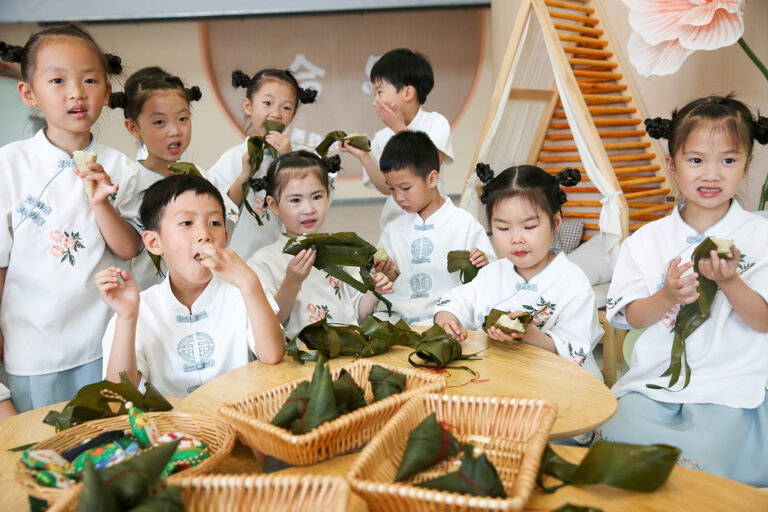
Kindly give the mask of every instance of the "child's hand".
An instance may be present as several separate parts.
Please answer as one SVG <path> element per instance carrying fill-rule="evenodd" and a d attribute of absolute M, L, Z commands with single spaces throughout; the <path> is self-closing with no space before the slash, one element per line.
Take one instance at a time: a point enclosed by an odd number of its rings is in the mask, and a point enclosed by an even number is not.
<path fill-rule="evenodd" d="M 126 318 L 137 318 L 139 309 L 140 298 L 138 289 L 131 275 L 118 267 L 110 267 L 95 274 L 95 283 L 101 294 L 103 301 L 120 316 Z"/>
<path fill-rule="evenodd" d="M 491 339 L 502 342 L 511 342 L 519 340 L 523 337 L 524 334 L 516 332 L 509 334 L 497 327 L 492 326 L 488 328 L 486 335 Z M 513 319 L 525 312 L 518 309 L 518 311 L 511 312 L 507 315 Z M 531 331 L 536 328 L 531 322 L 528 331 Z"/>
<path fill-rule="evenodd" d="M 721 258 L 718 256 L 716 251 L 712 250 L 710 258 L 700 259 L 698 267 L 701 275 L 719 284 L 730 280 L 738 275 L 738 266 L 741 253 L 736 247 L 733 251 L 733 257 L 729 259 Z"/>
<path fill-rule="evenodd" d="M 111 194 L 116 193 L 118 189 L 118 185 L 113 185 L 109 176 L 104 170 L 102 166 L 98 163 L 88 163 L 88 169 L 83 171 L 74 166 L 73 170 L 79 177 L 85 181 L 90 181 L 93 185 L 93 195 L 88 198 L 92 205 L 96 205 L 105 201 Z"/>
<path fill-rule="evenodd" d="M 465 341 L 467 337 L 467 331 L 463 327 L 455 316 L 447 312 L 443 311 L 436 314 L 434 320 L 435 323 L 441 327 L 448 333 L 454 336 L 459 341 Z"/>
<path fill-rule="evenodd" d="M 243 155 L 242 160 L 242 168 L 241 172 L 237 178 L 236 182 L 241 184 L 247 180 L 250 176 L 251 165 L 250 156 L 247 150 Z"/>
<path fill-rule="evenodd" d="M 698 276 L 695 272 L 685 276 L 683 274 L 693 267 L 693 261 L 680 264 L 682 258 L 678 256 L 671 261 L 667 267 L 663 289 L 666 296 L 672 305 L 681 304 L 689 304 L 697 300 L 699 296 L 695 288 L 699 285 Z"/>
<path fill-rule="evenodd" d="M 310 272 L 313 264 L 315 260 L 316 252 L 314 249 L 303 249 L 292 259 L 287 268 L 285 280 L 297 284 L 301 284 L 306 279 Z"/>
<path fill-rule="evenodd" d="M 252 284 L 257 277 L 253 271 L 233 250 L 227 249 L 219 248 L 212 244 L 206 244 L 200 248 L 200 255 L 202 259 L 202 265 L 218 275 L 227 282 L 241 290 Z"/>
<path fill-rule="evenodd" d="M 385 103 L 384 101 L 377 97 L 373 104 L 378 116 L 382 122 L 396 133 L 397 133 L 407 130 L 407 125 L 404 120 L 404 116 L 395 105 Z"/>
<path fill-rule="evenodd" d="M 266 134 L 265 139 L 267 143 L 268 143 L 276 149 L 279 155 L 282 155 L 291 152 L 292 150 L 290 139 L 281 133 L 276 131 L 271 131 Z"/>
<path fill-rule="evenodd" d="M 373 275 L 374 287 L 375 291 L 381 294 L 390 294 L 394 293 L 394 287 L 387 275 L 381 272 L 377 272 L 377 273 Z"/>
<path fill-rule="evenodd" d="M 474 247 L 470 252 L 469 260 L 474 266 L 479 268 L 488 265 L 489 261 L 485 253 L 476 247 Z"/>
<path fill-rule="evenodd" d="M 349 140 L 344 140 L 339 142 L 339 151 L 349 153 L 358 159 L 362 161 L 369 153 L 353 146 L 351 144 Z"/>

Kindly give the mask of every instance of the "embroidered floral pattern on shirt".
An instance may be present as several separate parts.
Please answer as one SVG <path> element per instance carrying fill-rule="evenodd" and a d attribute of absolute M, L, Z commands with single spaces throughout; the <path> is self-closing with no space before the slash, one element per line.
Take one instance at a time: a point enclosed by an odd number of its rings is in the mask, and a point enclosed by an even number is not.
<path fill-rule="evenodd" d="M 681 456 L 677 459 L 677 464 L 694 470 L 703 471 L 698 462 L 692 459 L 685 458 Z"/>
<path fill-rule="evenodd" d="M 61 232 L 57 230 L 52 230 L 49 235 L 54 242 L 50 249 L 50 254 L 56 258 L 60 258 L 60 262 L 68 261 L 72 267 L 75 263 L 75 254 L 80 249 L 86 249 L 80 237 L 79 232 Z"/>
<path fill-rule="evenodd" d="M 340 290 L 341 286 L 341 281 L 338 279 L 326 273 L 326 278 L 328 279 L 329 283 L 334 290 L 335 295 L 340 299 L 341 299 L 341 294 Z"/>
<path fill-rule="evenodd" d="M 739 258 L 738 271 L 741 274 L 747 271 L 752 268 L 755 264 L 754 262 L 748 262 L 746 259 L 746 255 L 742 253 Z"/>
<path fill-rule="evenodd" d="M 568 346 L 569 356 L 571 357 L 571 361 L 575 364 L 579 366 L 583 366 L 583 364 L 586 358 L 586 354 L 582 346 L 577 350 L 579 351 L 575 351 L 569 341 Z"/>
<path fill-rule="evenodd" d="M 661 321 L 663 325 L 667 328 L 674 328 L 676 321 L 676 319 L 681 309 L 681 305 L 677 304 L 666 312 Z"/>
<path fill-rule="evenodd" d="M 451 299 L 444 299 L 444 298 L 436 301 L 436 306 L 441 306 L 447 304 L 451 302 Z"/>
<path fill-rule="evenodd" d="M 557 305 L 545 300 L 544 298 L 540 296 L 535 307 L 527 305 L 523 305 L 524 310 L 531 313 L 533 317 L 532 321 L 536 327 L 541 329 L 550 319 L 553 313 L 555 312 Z"/>
<path fill-rule="evenodd" d="M 623 298 L 623 296 L 621 297 L 615 298 L 607 297 L 606 300 L 606 308 L 609 310 L 614 308 L 620 303 Z"/>
<path fill-rule="evenodd" d="M 310 323 L 314 323 L 319 321 L 323 319 L 331 320 L 333 318 L 329 313 L 329 309 L 327 305 L 322 305 L 308 304 L 306 310 L 310 313 L 309 320 Z"/>

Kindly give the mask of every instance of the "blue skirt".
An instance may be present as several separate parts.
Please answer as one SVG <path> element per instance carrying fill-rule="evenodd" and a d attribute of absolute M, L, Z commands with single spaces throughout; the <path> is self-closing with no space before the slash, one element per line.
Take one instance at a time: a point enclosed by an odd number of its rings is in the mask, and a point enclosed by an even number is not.
<path fill-rule="evenodd" d="M 80 388 L 86 385 L 102 381 L 102 357 L 95 361 L 63 371 L 40 375 L 22 376 L 7 374 L 8 386 L 11 392 L 11 399 L 16 410 L 20 413 L 62 401 L 68 401 L 72 399 Z"/>
<path fill-rule="evenodd" d="M 742 409 L 712 404 L 686 404 L 659 402 L 635 392 L 620 397 L 616 414 L 605 424 L 598 429 L 596 438 L 636 444 L 649 444 L 662 443 L 678 447 L 683 451 L 677 463 L 685 467 L 705 471 L 757 487 L 768 487 L 768 410 L 768 399 L 755 409 Z"/>

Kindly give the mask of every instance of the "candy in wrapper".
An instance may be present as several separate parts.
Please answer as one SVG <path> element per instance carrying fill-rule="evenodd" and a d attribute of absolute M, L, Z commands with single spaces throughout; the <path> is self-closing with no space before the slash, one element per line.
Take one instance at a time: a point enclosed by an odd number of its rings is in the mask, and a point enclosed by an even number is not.
<path fill-rule="evenodd" d="M 161 476 L 166 476 L 197 465 L 204 460 L 210 457 L 208 450 L 208 445 L 204 442 L 180 432 L 174 432 L 162 435 L 158 440 L 160 444 L 168 443 L 179 440 L 177 448 L 163 472 Z"/>
<path fill-rule="evenodd" d="M 59 472 L 47 470 L 40 470 L 35 473 L 36 482 L 42 486 L 63 489 L 68 489 L 77 483 L 70 479 L 65 475 Z"/>
<path fill-rule="evenodd" d="M 22 453 L 21 460 L 29 469 L 36 470 L 45 470 L 60 473 L 66 473 L 69 467 L 69 462 L 54 450 L 27 450 Z"/>
<path fill-rule="evenodd" d="M 142 411 L 134 406 L 131 402 L 126 402 L 125 406 L 128 411 L 130 425 L 133 433 L 142 448 L 148 448 L 159 444 L 158 440 L 161 435 L 154 421 L 150 418 Z"/>
<path fill-rule="evenodd" d="M 68 473 L 69 476 L 78 477 L 82 476 L 84 469 L 86 460 L 89 459 L 93 462 L 95 468 L 98 470 L 110 467 L 118 463 L 137 455 L 140 451 L 139 445 L 135 442 L 131 442 L 124 446 L 119 442 L 112 442 L 83 452 L 75 458 Z"/>

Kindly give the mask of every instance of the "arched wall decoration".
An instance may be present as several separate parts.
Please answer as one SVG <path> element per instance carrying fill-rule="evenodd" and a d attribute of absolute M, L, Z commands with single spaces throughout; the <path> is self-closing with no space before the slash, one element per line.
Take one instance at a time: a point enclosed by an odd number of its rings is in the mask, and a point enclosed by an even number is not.
<path fill-rule="evenodd" d="M 327 132 L 340 129 L 352 133 L 363 133 L 371 136 L 383 126 L 372 107 L 373 95 L 368 79 L 370 68 L 379 56 L 392 48 L 405 47 L 422 52 L 429 57 L 435 71 L 435 86 L 424 106 L 425 110 L 441 112 L 454 127 L 468 108 L 479 82 L 485 54 L 487 9 L 449 9 L 322 15 L 285 16 L 214 20 L 198 23 L 200 51 L 204 72 L 217 104 L 233 128 L 244 137 L 247 120 L 242 110 L 243 89 L 237 90 L 231 86 L 231 71 L 238 68 L 250 75 L 265 67 L 292 68 L 303 87 L 316 88 L 319 92 L 316 103 L 301 106 L 287 134 L 295 144 L 314 147 Z M 343 179 L 360 179 L 361 166 L 353 157 L 342 154 Z"/>

